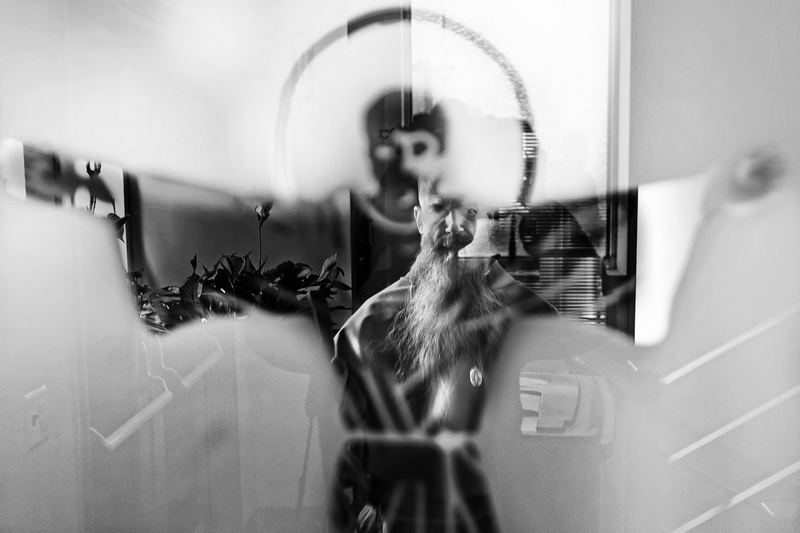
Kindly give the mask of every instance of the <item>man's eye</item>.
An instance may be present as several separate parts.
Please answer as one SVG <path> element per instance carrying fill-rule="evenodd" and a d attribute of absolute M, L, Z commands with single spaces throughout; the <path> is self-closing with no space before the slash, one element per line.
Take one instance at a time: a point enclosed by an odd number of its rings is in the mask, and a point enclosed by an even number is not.
<path fill-rule="evenodd" d="M 435 213 L 439 213 L 444 209 L 444 205 L 442 204 L 435 203 L 430 205 L 430 209 Z"/>
<path fill-rule="evenodd" d="M 473 208 L 469 208 L 471 209 L 468 209 L 466 214 L 469 218 L 473 218 L 477 217 L 478 213 L 478 210 Z"/>

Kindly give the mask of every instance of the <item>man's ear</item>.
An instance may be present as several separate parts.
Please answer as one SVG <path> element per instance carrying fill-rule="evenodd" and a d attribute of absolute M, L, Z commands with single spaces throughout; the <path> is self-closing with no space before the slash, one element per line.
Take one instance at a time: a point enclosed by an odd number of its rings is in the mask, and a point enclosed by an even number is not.
<path fill-rule="evenodd" d="M 421 208 L 418 206 L 414 206 L 413 211 L 414 216 L 416 224 L 417 224 L 418 231 L 421 235 L 423 232 L 423 225 L 420 216 L 421 212 Z"/>

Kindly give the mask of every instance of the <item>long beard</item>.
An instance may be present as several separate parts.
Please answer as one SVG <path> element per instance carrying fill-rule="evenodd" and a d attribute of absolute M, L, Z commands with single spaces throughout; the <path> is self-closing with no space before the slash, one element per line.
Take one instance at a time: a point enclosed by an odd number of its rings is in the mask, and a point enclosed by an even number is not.
<path fill-rule="evenodd" d="M 500 294 L 491 289 L 486 274 L 489 262 L 482 260 L 459 260 L 454 252 L 429 241 L 423 241 L 422 249 L 409 273 L 411 289 L 403 307 L 395 318 L 388 340 L 398 349 L 399 356 L 396 372 L 399 382 L 420 383 L 447 382 L 455 361 L 467 361 L 482 368 L 489 366 L 492 358 L 498 349 L 510 315 L 508 306 Z"/>

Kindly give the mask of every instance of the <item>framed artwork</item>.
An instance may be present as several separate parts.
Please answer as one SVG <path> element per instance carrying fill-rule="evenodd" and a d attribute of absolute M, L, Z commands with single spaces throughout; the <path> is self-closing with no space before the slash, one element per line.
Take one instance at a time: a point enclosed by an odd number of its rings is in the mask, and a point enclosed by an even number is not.
<path fill-rule="evenodd" d="M 108 222 L 117 236 L 122 264 L 129 271 L 137 269 L 140 261 L 136 258 L 141 255 L 141 224 L 138 218 L 140 200 L 136 178 L 117 166 L 84 159 L 73 158 L 28 144 L 4 141 L 5 159 L 17 160 L 6 166 L 6 187 L 12 195 L 22 199 L 42 201 L 66 208 L 79 209 Z"/>

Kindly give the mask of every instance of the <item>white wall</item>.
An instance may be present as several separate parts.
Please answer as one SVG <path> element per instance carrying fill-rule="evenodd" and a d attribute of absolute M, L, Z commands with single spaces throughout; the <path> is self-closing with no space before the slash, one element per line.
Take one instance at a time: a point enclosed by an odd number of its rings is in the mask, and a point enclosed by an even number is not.
<path fill-rule="evenodd" d="M 635 184 L 686 176 L 701 172 L 714 163 L 728 164 L 745 152 L 765 145 L 778 144 L 794 155 L 800 151 L 800 106 L 796 105 L 800 89 L 800 69 L 797 65 L 800 54 L 800 3 L 793 0 L 681 0 L 666 2 L 655 0 L 634 0 L 632 4 L 631 154 L 630 171 Z"/>

